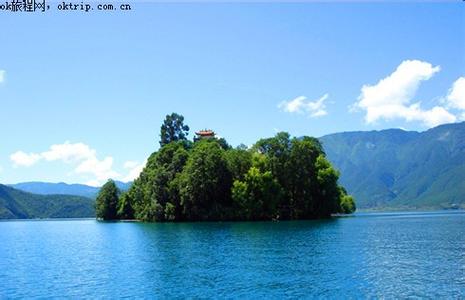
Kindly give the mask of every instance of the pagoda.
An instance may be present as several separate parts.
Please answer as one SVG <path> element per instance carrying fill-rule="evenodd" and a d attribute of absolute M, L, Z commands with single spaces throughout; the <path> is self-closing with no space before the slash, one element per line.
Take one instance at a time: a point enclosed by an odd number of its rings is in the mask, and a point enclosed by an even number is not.
<path fill-rule="evenodd" d="M 213 138 L 215 137 L 215 133 L 214 131 L 205 129 L 206 130 L 201 130 L 194 133 L 197 135 L 197 139 L 208 139 Z"/>

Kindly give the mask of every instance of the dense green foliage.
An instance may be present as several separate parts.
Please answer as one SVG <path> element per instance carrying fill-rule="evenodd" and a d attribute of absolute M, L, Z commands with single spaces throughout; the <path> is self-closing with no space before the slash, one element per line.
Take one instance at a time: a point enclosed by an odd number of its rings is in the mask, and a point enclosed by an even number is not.
<path fill-rule="evenodd" d="M 350 132 L 334 134 L 322 137 L 321 140 L 329 159 L 342 173 L 341 182 L 357 200 L 357 206 L 361 208 L 386 209 L 436 209 L 456 207 L 465 207 L 465 122 L 461 123 L 442 125 L 420 133 L 404 131 L 399 129 L 365 132 Z"/>
<path fill-rule="evenodd" d="M 352 213 L 355 209 L 354 201 L 337 182 L 339 174 L 326 159 L 321 144 L 317 139 L 309 137 L 299 138 L 291 138 L 288 133 L 280 132 L 275 137 L 259 140 L 250 150 L 243 146 L 234 149 L 223 139 L 201 139 L 191 142 L 183 138 L 178 138 L 164 141 L 161 148 L 150 156 L 143 171 L 129 190 L 120 197 L 118 204 L 118 218 L 125 219 L 133 218 L 148 221 L 203 221 L 226 220 L 270 220 L 275 219 L 286 220 L 328 217 L 334 213 Z M 182 116 L 176 115 L 179 119 L 183 120 Z M 161 136 L 165 131 L 163 125 Z"/>
<path fill-rule="evenodd" d="M 189 220 L 218 220 L 231 218 L 231 213 L 229 212 L 231 205 L 230 191 L 232 182 L 231 173 L 228 169 L 226 159 L 224 155 L 225 151 L 218 142 L 206 140 L 196 142 L 182 171 L 177 186 L 180 196 L 183 214 Z"/>
<path fill-rule="evenodd" d="M 184 125 L 184 117 L 175 113 L 170 114 L 172 115 L 167 115 L 161 127 L 160 134 L 160 146 L 163 146 L 171 142 L 185 140 L 188 134 L 189 128 L 187 125 Z"/>
<path fill-rule="evenodd" d="M 278 208 L 278 204 L 281 200 L 283 196 L 283 190 L 270 171 L 261 172 L 257 167 L 251 167 L 245 175 L 243 181 L 237 180 L 234 181 L 232 189 L 232 198 L 235 205 L 234 210 L 236 218 L 244 220 L 268 220 L 276 218 L 279 218 Z"/>
<path fill-rule="evenodd" d="M 104 184 L 100 190 L 98 195 L 96 199 L 96 217 L 100 219 L 107 220 L 112 220 L 117 218 L 119 195 L 119 191 L 114 181 L 109 179 L 108 182 Z"/>
<path fill-rule="evenodd" d="M 0 184 L 0 219 L 17 219 L 40 218 L 72 218 L 95 217 L 94 201 L 90 199 L 78 196 L 64 195 L 38 195 L 25 192 L 6 186 Z"/>

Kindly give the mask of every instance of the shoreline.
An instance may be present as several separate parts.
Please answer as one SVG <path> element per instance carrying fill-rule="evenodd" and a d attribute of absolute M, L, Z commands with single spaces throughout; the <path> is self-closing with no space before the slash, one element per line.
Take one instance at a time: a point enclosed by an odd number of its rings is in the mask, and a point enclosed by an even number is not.
<path fill-rule="evenodd" d="M 236 221 L 232 220 L 228 221 L 190 221 L 168 222 L 147 222 L 135 219 L 119 220 L 106 220 L 108 221 L 99 220 L 94 217 L 72 218 L 40 218 L 18 219 L 0 219 L 0 222 L 9 222 L 26 221 L 30 222 L 35 221 L 91 221 L 91 220 L 106 223 L 143 223 L 152 224 L 171 223 L 175 224 L 188 223 L 223 223 L 260 222 L 278 223 L 281 222 L 304 221 L 312 221 L 327 220 L 335 218 L 350 218 L 367 216 L 372 215 L 381 215 L 385 214 L 390 215 L 422 214 L 458 213 L 456 214 L 465 213 L 465 209 L 461 208 L 459 209 L 447 209 L 415 210 L 363 210 L 357 211 L 352 214 L 335 214 L 328 218 L 309 219 L 291 220 L 274 220 Z"/>

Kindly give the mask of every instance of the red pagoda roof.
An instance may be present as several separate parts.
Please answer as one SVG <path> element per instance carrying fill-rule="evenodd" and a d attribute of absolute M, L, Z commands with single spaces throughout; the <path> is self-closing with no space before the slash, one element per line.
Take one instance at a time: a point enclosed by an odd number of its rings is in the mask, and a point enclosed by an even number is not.
<path fill-rule="evenodd" d="M 211 130 L 201 130 L 197 132 L 195 132 L 196 135 L 203 136 L 213 136 L 216 134 Z"/>

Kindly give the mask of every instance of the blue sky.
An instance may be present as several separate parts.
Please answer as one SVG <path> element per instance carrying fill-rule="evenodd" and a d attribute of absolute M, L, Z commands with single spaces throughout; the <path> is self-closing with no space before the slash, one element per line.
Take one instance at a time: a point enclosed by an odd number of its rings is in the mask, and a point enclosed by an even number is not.
<path fill-rule="evenodd" d="M 373 130 L 396 127 L 412 130 L 425 130 L 438 124 L 462 121 L 465 116 L 465 4 L 461 1 L 445 3 L 293 3 L 245 3 L 241 4 L 185 3 L 174 4 L 134 3 L 132 12 L 103 13 L 61 12 L 42 14 L 2 14 L 0 18 L 0 114 L 1 118 L 0 183 L 13 183 L 25 181 L 77 182 L 98 185 L 110 177 L 127 180 L 135 176 L 149 154 L 158 148 L 160 124 L 167 113 L 176 112 L 183 114 L 192 131 L 209 127 L 233 144 L 251 144 L 260 138 L 274 135 L 276 131 L 287 131 L 296 136 L 306 135 L 319 136 L 340 131 Z"/>

